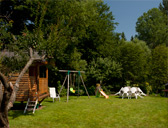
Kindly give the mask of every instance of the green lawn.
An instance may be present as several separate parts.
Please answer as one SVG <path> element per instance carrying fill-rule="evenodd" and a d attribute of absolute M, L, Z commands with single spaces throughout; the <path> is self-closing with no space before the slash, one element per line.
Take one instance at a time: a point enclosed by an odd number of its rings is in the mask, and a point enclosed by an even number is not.
<path fill-rule="evenodd" d="M 93 96 L 88 99 L 88 97 L 82 96 L 78 98 L 71 96 L 68 104 L 66 101 L 66 97 L 62 98 L 61 97 L 61 101 L 52 102 L 52 99 L 49 98 L 43 101 L 42 104 L 44 107 L 40 110 L 36 110 L 34 115 L 30 113 L 26 114 L 23 114 L 23 111 L 10 111 L 9 116 L 10 128 L 167 128 L 168 124 L 168 98 L 160 97 L 144 97 L 144 99 L 121 99 L 115 96 L 110 96 L 109 99 L 100 98 L 96 98 Z"/>

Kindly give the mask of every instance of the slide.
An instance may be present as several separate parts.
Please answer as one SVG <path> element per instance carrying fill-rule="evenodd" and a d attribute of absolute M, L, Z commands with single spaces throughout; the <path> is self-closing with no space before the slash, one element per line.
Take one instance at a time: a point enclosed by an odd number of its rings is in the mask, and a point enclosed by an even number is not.
<path fill-rule="evenodd" d="M 109 98 L 108 94 L 107 96 L 101 89 L 100 93 L 107 99 Z"/>

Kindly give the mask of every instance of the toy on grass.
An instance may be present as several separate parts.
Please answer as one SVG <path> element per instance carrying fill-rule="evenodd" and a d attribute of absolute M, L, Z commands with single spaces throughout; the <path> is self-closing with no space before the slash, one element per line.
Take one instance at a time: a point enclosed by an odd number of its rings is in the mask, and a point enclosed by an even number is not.
<path fill-rule="evenodd" d="M 100 85 L 101 84 L 96 84 L 96 88 L 95 93 L 96 97 L 100 97 L 102 94 L 107 100 L 109 97 L 109 96 L 105 94 L 103 90 Z"/>

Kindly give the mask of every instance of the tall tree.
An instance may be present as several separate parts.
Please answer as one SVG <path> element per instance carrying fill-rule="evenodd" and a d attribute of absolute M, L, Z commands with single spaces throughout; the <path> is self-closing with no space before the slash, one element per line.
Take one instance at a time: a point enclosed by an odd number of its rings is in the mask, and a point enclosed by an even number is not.
<path fill-rule="evenodd" d="M 134 39 L 133 35 L 132 37 L 131 35 L 131 41 L 135 40 Z"/>
<path fill-rule="evenodd" d="M 96 1 L 92 9 L 94 8 L 96 12 L 96 15 L 89 20 L 91 20 L 89 25 L 86 30 L 86 36 L 81 39 L 79 44 L 78 46 L 79 50 L 82 54 L 82 58 L 86 59 L 89 62 L 91 62 L 93 58 L 96 58 L 102 56 L 104 57 L 110 54 L 111 49 L 113 46 L 113 40 L 115 36 L 113 31 L 115 28 L 116 23 L 114 22 L 114 18 L 112 14 L 113 13 L 109 11 L 110 8 L 105 4 L 101 1 Z"/>
<path fill-rule="evenodd" d="M 125 41 L 126 41 L 126 38 L 124 32 L 122 32 L 121 35 L 121 39 Z"/>
<path fill-rule="evenodd" d="M 27 50 L 31 47 L 40 53 L 45 51 L 46 55 L 54 60 L 56 66 L 60 69 L 64 68 L 69 69 L 78 69 L 85 68 L 88 62 L 91 62 L 93 58 L 103 56 L 101 57 L 112 56 L 115 52 L 115 46 L 118 46 L 114 43 L 118 36 L 113 32 L 115 28 L 116 24 L 113 17 L 112 12 L 108 11 L 111 9 L 101 0 L 60 0 L 46 0 L 48 1 L 40 0 L 10 0 L 7 2 L 3 0 L 3 14 L 6 14 L 6 12 L 12 12 L 9 18 L 16 24 L 10 29 L 17 39 L 11 43 L 12 49 L 18 52 L 22 50 Z M 15 18 L 16 16 L 16 11 L 18 16 L 20 14 L 20 19 Z M 15 32 L 14 30 L 18 27 L 19 29 Z"/>
<path fill-rule="evenodd" d="M 162 3 L 160 3 L 159 8 L 163 13 L 167 15 L 168 18 L 168 0 L 162 0 Z"/>
<path fill-rule="evenodd" d="M 148 11 L 149 12 L 143 14 L 143 15 L 139 17 L 137 22 L 136 23 L 136 30 L 138 34 L 137 37 L 141 40 L 143 40 L 147 42 L 147 46 L 148 44 L 151 48 L 155 48 L 157 45 L 164 44 L 168 45 L 168 32 L 167 34 L 168 28 L 167 23 L 167 19 L 166 15 L 163 14 L 159 9 L 155 8 L 152 9 Z"/>
<path fill-rule="evenodd" d="M 164 89 L 164 84 L 167 83 L 168 79 L 168 47 L 167 47 L 164 45 L 161 45 L 157 46 L 154 50 L 153 48 L 152 55 L 152 67 L 151 65 L 152 70 L 150 71 L 152 71 L 151 76 L 152 76 L 151 83 L 152 81 L 151 85 L 153 86 L 153 91 L 157 93 L 163 89 Z"/>
<path fill-rule="evenodd" d="M 28 35 L 24 28 L 26 27 L 29 33 L 33 33 L 32 36 L 39 33 L 43 32 L 43 37 L 48 38 L 50 35 L 50 41 L 45 42 L 47 43 L 42 43 L 41 38 L 37 39 L 34 43 L 41 42 L 42 48 L 46 50 L 49 56 L 53 55 L 56 61 L 57 59 L 57 65 L 61 65 L 63 66 L 65 62 L 69 63 L 71 58 L 71 52 L 73 56 L 74 49 L 77 48 L 78 52 L 81 52 L 81 58 L 90 61 L 97 56 L 101 56 L 105 54 L 109 54 L 108 49 L 112 47 L 112 42 L 111 40 L 115 37 L 113 33 L 116 23 L 114 23 L 114 18 L 112 14 L 109 10 L 109 7 L 100 0 L 79 0 L 81 1 L 75 0 L 54 0 L 56 1 L 51 0 L 47 0 L 47 2 L 43 0 L 36 0 L 32 1 L 28 0 L 11 0 L 7 1 L 3 0 L 1 4 L 2 10 L 1 18 L 7 14 L 8 19 L 13 20 L 13 26 L 11 29 L 11 33 L 21 35 L 24 29 L 24 35 Z M 34 33 L 33 29 L 38 28 L 37 24 L 41 24 L 41 32 L 40 31 L 35 34 Z M 42 17 L 42 12 L 46 11 L 44 15 Z M 45 20 L 39 20 L 43 18 Z"/>
<path fill-rule="evenodd" d="M 118 61 L 122 64 L 123 72 L 123 79 L 126 81 L 130 80 L 134 83 L 140 83 L 144 82 L 147 78 L 149 73 L 147 70 L 148 61 L 147 61 L 150 55 L 150 51 L 148 47 L 145 42 L 134 39 L 133 42 L 126 42 L 122 45 L 120 47 L 120 57 Z"/>

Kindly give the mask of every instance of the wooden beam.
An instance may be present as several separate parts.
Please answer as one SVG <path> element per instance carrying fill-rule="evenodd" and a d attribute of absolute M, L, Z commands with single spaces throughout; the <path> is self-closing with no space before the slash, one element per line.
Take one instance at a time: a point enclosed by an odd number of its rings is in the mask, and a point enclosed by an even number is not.
<path fill-rule="evenodd" d="M 79 72 L 82 73 L 85 73 L 85 71 L 80 71 L 68 70 L 59 70 L 59 72 L 69 72 L 67 71 L 77 73 Z"/>

